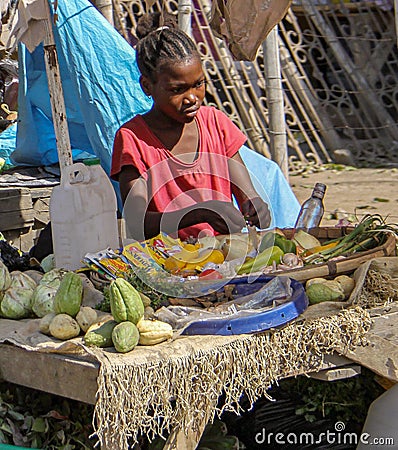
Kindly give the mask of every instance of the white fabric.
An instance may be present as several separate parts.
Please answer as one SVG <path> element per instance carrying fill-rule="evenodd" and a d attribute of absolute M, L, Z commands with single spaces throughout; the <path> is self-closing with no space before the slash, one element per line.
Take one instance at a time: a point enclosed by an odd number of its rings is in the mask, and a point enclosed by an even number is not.
<path fill-rule="evenodd" d="M 45 2 L 47 0 L 19 0 L 18 8 L 12 24 L 10 36 L 25 44 L 29 52 L 31 52 L 44 40 L 46 33 L 45 23 L 48 17 L 48 7 Z"/>

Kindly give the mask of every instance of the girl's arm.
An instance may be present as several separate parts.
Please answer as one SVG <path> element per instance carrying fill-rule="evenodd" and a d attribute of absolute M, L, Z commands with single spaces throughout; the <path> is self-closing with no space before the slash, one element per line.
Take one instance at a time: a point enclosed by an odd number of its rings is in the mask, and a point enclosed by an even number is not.
<path fill-rule="evenodd" d="M 137 169 L 133 166 L 124 166 L 121 171 L 119 177 L 120 189 L 124 206 L 123 215 L 126 223 L 126 227 L 129 237 L 139 240 L 147 239 L 158 235 L 161 231 L 167 234 L 177 234 L 177 230 L 201 223 L 208 223 L 218 232 L 222 234 L 226 234 L 238 232 L 244 227 L 244 221 L 242 215 L 230 202 L 214 201 L 203 202 L 177 211 L 167 213 L 147 211 L 148 202 L 147 187 L 146 181 L 141 177 Z"/>
<path fill-rule="evenodd" d="M 238 152 L 228 161 L 231 182 L 232 184 L 232 191 L 239 205 L 239 207 L 246 220 L 250 225 L 254 225 L 261 229 L 266 228 L 270 225 L 271 219 L 268 206 L 261 198 L 255 189 L 251 181 L 248 171 Z"/>

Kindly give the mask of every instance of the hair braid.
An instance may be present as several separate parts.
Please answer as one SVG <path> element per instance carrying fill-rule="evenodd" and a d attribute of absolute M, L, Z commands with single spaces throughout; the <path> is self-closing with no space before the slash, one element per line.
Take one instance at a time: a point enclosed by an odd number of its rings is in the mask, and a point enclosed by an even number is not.
<path fill-rule="evenodd" d="M 159 28 L 159 17 L 153 16 L 148 20 L 147 14 L 139 22 L 137 26 L 137 35 L 141 38 L 137 44 L 136 49 L 137 63 L 140 70 L 141 74 L 151 79 L 155 77 L 159 67 L 162 62 L 169 60 L 176 62 L 188 60 L 194 57 L 200 57 L 195 44 L 189 36 L 182 31 L 175 28 Z M 158 27 L 154 31 L 153 27 Z"/>

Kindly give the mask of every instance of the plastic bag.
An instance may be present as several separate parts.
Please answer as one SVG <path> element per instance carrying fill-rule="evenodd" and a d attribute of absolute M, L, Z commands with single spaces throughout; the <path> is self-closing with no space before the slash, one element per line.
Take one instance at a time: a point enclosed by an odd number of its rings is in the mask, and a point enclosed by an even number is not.
<path fill-rule="evenodd" d="M 156 311 L 156 318 L 172 325 L 173 329 L 178 330 L 182 332 L 190 323 L 216 319 L 225 320 L 227 316 L 232 319 L 258 314 L 290 301 L 293 292 L 291 284 L 291 279 L 287 277 L 282 276 L 275 277 L 266 283 L 258 283 L 239 285 L 238 296 L 233 300 L 226 302 L 214 307 L 203 309 L 192 307 L 173 306 L 163 307 Z"/>
<path fill-rule="evenodd" d="M 272 29 L 285 15 L 292 2 L 287 0 L 213 0 L 210 25 L 214 32 L 228 43 L 229 48 L 234 57 L 238 60 L 254 60 L 259 47 Z"/>

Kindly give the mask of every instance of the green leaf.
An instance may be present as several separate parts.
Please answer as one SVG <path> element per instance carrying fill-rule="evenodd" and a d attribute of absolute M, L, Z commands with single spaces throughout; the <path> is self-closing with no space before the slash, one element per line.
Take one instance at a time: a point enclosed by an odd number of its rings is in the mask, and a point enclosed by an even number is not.
<path fill-rule="evenodd" d="M 315 422 L 317 419 L 315 415 L 309 414 L 305 414 L 305 416 L 304 416 L 306 420 L 307 421 L 311 423 Z"/>
<path fill-rule="evenodd" d="M 64 443 L 65 441 L 65 434 L 64 430 L 61 430 L 57 431 L 56 435 L 60 442 Z"/>
<path fill-rule="evenodd" d="M 8 442 L 5 435 L 4 434 L 0 429 L 0 443 L 6 443 Z"/>
<path fill-rule="evenodd" d="M 32 431 L 35 431 L 40 433 L 44 433 L 46 430 L 46 422 L 43 418 L 39 417 L 34 420 L 32 427 Z"/>
<path fill-rule="evenodd" d="M 12 419 L 19 421 L 24 421 L 24 415 L 14 410 L 10 410 L 9 409 L 8 414 Z"/>
<path fill-rule="evenodd" d="M 8 434 L 12 434 L 12 431 L 10 427 L 7 423 L 3 422 L 0 426 L 0 430 L 1 430 Z"/>
<path fill-rule="evenodd" d="M 373 199 L 373 201 L 378 202 L 389 202 L 389 199 L 376 197 Z"/>
<path fill-rule="evenodd" d="M 72 444 L 68 444 L 70 443 L 66 444 L 57 448 L 60 450 L 71 450 L 75 449 L 75 446 Z"/>

